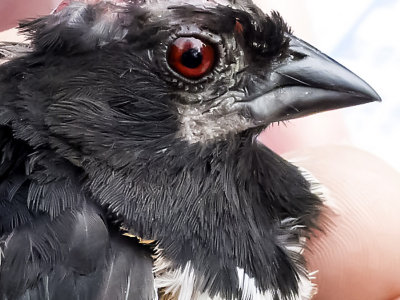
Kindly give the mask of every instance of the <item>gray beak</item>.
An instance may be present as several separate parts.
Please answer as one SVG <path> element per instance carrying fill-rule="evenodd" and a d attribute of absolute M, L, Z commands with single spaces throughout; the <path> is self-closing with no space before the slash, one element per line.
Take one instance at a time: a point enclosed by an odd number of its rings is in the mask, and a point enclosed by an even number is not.
<path fill-rule="evenodd" d="M 234 104 L 257 123 L 267 123 L 296 118 L 320 112 L 342 108 L 381 100 L 378 94 L 364 81 L 356 75 L 332 59 L 298 38 L 290 35 L 289 57 L 283 62 L 275 67 L 271 73 L 266 88 L 258 94 L 250 96 Z"/>

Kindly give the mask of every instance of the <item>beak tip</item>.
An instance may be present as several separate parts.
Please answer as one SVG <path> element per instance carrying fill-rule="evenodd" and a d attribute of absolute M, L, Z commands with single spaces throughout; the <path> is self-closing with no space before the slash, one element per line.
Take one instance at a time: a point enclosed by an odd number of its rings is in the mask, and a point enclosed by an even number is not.
<path fill-rule="evenodd" d="M 368 100 L 367 102 L 382 102 L 382 98 L 381 97 L 373 88 L 369 86 L 369 88 L 368 92 L 364 94 Z"/>
<path fill-rule="evenodd" d="M 382 97 L 381 99 L 380 95 L 376 94 L 376 97 L 373 98 L 373 101 L 376 102 L 382 102 Z"/>

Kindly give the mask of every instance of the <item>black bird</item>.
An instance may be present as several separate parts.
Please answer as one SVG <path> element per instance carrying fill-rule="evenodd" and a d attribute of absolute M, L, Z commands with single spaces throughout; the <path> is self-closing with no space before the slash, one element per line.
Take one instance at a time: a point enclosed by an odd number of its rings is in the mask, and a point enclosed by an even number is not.
<path fill-rule="evenodd" d="M 21 55 L 21 50 L 0 67 L 0 255 L 0 299 L 8 299 L 215 299 L 310 299 L 314 291 L 301 253 L 312 228 L 318 228 L 318 217 L 323 203 L 307 175 L 256 141 L 257 135 L 270 124 L 319 112 L 380 100 L 372 88 L 344 67 L 293 35 L 278 13 L 265 14 L 249 0 L 134 0 L 117 4 L 102 2 L 95 4 L 74 3 L 54 14 L 23 23 L 19 29 L 31 36 L 31 48 Z M 3 44 L 1 53 L 12 54 L 14 45 Z"/>

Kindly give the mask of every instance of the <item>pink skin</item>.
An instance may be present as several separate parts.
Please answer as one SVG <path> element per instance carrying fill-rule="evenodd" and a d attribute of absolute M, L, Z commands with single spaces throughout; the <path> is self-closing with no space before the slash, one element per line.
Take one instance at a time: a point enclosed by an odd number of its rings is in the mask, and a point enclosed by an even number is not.
<path fill-rule="evenodd" d="M 400 220 L 398 213 L 400 209 L 400 175 L 376 157 L 350 147 L 329 146 L 314 148 L 309 148 L 321 145 L 348 142 L 348 135 L 340 112 L 330 112 L 302 119 L 290 121 L 285 125 L 273 126 L 260 135 L 259 139 L 270 148 L 312 172 L 314 176 L 322 182 L 328 191 L 328 201 L 334 205 L 334 213 L 327 208 L 322 219 L 326 221 L 325 233 L 317 232 L 310 242 L 310 248 L 305 254 L 308 260 L 310 271 L 319 270 L 316 281 L 319 291 L 315 299 L 320 300 L 355 299 L 390 300 L 388 299 L 400 300 L 400 257 L 398 253 Z M 0 0 L 0 31 L 16 26 L 19 20 L 47 14 L 57 7 L 61 1 L 53 0 Z"/>
<path fill-rule="evenodd" d="M 295 151 L 300 149 L 319 146 L 329 144 L 348 143 L 348 133 L 343 121 L 342 115 L 340 111 L 334 111 L 315 115 L 300 119 L 288 121 L 289 122 L 278 124 L 274 124 L 267 129 L 259 136 L 259 140 L 269 147 L 271 149 L 280 154 Z"/>
<path fill-rule="evenodd" d="M 18 24 L 18 21 L 28 18 L 32 18 L 50 13 L 58 1 L 54 0 L 31 0 L 27 1 L 21 0 L 0 0 L 0 31 L 2 31 L 14 27 Z"/>

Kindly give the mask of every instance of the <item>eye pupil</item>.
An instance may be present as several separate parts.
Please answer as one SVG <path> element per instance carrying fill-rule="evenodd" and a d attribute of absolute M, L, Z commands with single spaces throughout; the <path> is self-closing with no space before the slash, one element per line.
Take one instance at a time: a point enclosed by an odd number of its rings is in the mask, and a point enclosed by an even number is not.
<path fill-rule="evenodd" d="M 189 68 L 194 69 L 200 66 L 202 62 L 203 58 L 203 54 L 198 49 L 192 48 L 187 51 L 183 53 L 181 57 L 181 64 Z"/>

